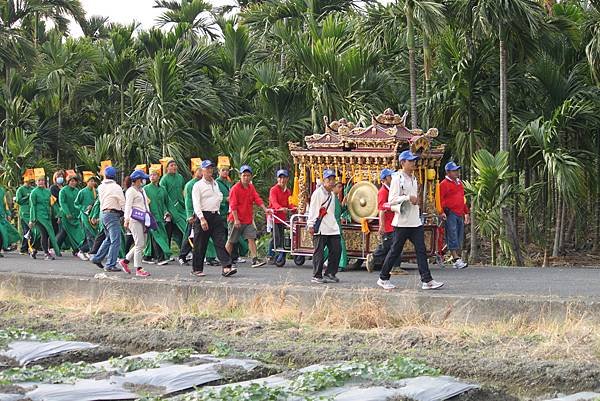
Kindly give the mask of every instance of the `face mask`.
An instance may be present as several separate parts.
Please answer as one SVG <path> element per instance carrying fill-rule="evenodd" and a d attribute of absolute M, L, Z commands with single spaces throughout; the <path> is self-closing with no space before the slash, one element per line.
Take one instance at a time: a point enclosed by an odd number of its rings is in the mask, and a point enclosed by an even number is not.
<path fill-rule="evenodd" d="M 62 177 L 57 177 L 56 182 L 57 184 L 62 185 L 64 182 L 64 178 Z"/>
<path fill-rule="evenodd" d="M 146 185 L 147 181 L 148 180 L 144 179 L 142 181 L 142 185 Z"/>

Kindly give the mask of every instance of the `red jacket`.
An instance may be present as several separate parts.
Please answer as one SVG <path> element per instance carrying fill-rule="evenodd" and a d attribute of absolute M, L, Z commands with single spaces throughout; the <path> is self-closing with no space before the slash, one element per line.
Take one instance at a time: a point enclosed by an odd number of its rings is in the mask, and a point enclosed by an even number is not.
<path fill-rule="evenodd" d="M 447 177 L 440 183 L 440 201 L 442 210 L 450 209 L 452 212 L 461 217 L 469 213 L 469 209 L 465 202 L 464 193 L 464 188 L 461 180 L 454 181 Z"/>
<path fill-rule="evenodd" d="M 291 205 L 289 202 L 289 197 L 291 196 L 291 192 L 288 188 L 282 189 L 279 185 L 275 184 L 270 190 L 269 195 L 269 208 L 276 210 L 283 208 L 291 209 Z M 280 212 L 274 212 L 273 215 L 286 222 L 286 212 Z M 283 224 L 278 220 L 274 220 L 274 224 Z"/>
<path fill-rule="evenodd" d="M 378 210 L 384 211 L 384 221 L 383 221 L 385 233 L 390 233 L 394 231 L 393 229 L 392 222 L 394 217 L 394 213 L 388 208 L 384 207 L 384 204 L 388 202 L 389 194 L 389 188 L 384 185 L 382 185 L 378 192 Z M 382 224 L 382 222 L 379 223 Z"/>
<path fill-rule="evenodd" d="M 228 217 L 228 221 L 233 222 L 234 220 L 233 211 L 236 211 L 241 224 L 253 224 L 253 208 L 254 204 L 262 207 L 263 203 L 254 186 L 250 183 L 245 189 L 239 181 L 231 189 L 229 195 L 230 213 Z"/>

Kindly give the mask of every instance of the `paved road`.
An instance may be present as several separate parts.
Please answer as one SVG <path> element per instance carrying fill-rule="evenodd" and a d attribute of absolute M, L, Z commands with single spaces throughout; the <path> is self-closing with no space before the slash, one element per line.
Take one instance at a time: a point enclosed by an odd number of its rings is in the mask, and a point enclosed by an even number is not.
<path fill-rule="evenodd" d="M 438 293 L 446 295 L 488 296 L 493 295 L 532 295 L 564 298 L 579 297 L 600 299 L 600 269 L 588 268 L 522 268 L 472 267 L 462 270 L 432 267 L 432 273 L 435 279 L 446 283 L 445 287 Z M 298 267 L 291 263 L 282 268 L 271 266 L 253 269 L 247 264 L 238 265 L 238 274 L 231 278 L 222 278 L 217 267 L 206 267 L 207 277 L 197 278 L 189 275 L 190 267 L 181 267 L 174 262 L 165 266 L 143 265 L 152 275 L 148 280 L 205 281 L 235 283 L 249 285 L 256 284 L 320 286 L 309 282 L 311 275 L 311 265 L 309 260 L 304 266 Z M 69 255 L 53 261 L 35 260 L 13 253 L 6 253 L 4 258 L 0 259 L 0 272 L 19 272 L 92 277 L 101 271 L 89 262 L 84 262 Z M 377 273 L 371 273 L 361 270 L 340 273 L 341 283 L 332 285 L 348 288 L 376 288 Z M 407 264 L 406 267 L 410 274 L 405 276 L 393 276 L 392 281 L 402 290 L 415 290 L 419 288 L 418 273 L 414 265 Z M 122 273 L 106 273 L 125 278 L 144 280 Z"/>

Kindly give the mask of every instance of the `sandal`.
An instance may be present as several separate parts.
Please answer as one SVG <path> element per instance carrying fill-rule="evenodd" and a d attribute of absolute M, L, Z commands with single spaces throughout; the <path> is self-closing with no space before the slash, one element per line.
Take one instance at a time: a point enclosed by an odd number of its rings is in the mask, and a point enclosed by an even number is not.
<path fill-rule="evenodd" d="M 199 277 L 203 277 L 207 275 L 204 272 L 200 271 L 194 271 L 190 273 L 193 276 Z"/>
<path fill-rule="evenodd" d="M 233 268 L 229 268 L 229 270 L 227 272 L 223 271 L 222 276 L 225 277 L 229 277 L 237 273 L 237 269 L 232 267 Z"/>

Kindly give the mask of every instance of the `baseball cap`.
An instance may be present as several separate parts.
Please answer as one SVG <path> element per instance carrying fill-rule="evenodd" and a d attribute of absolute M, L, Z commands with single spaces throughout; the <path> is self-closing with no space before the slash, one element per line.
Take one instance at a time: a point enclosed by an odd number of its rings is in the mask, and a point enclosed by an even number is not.
<path fill-rule="evenodd" d="M 139 170 L 134 170 L 132 174 L 130 176 L 131 180 L 134 181 L 140 179 L 146 179 L 146 180 L 150 177 L 142 170 L 141 170 L 137 169 Z"/>
<path fill-rule="evenodd" d="M 285 169 L 281 169 L 277 171 L 277 177 L 279 177 L 283 175 L 283 176 L 288 177 L 289 177 L 289 172 Z"/>
<path fill-rule="evenodd" d="M 104 174 L 105 178 L 115 178 L 117 173 L 117 169 L 111 166 L 107 166 L 104 171 Z"/>
<path fill-rule="evenodd" d="M 451 161 L 452 162 L 448 162 L 445 166 L 445 171 L 455 171 L 461 169 L 461 166 L 457 165 L 455 162 Z"/>
<path fill-rule="evenodd" d="M 252 168 L 248 165 L 242 165 L 239 170 L 240 174 L 244 173 L 245 172 L 250 172 L 248 173 L 253 174 L 253 172 Z"/>
<path fill-rule="evenodd" d="M 212 161 L 207 159 L 201 162 L 201 167 L 204 169 L 214 166 Z"/>
<path fill-rule="evenodd" d="M 332 177 L 336 177 L 336 172 L 330 169 L 325 169 L 323 173 L 323 178 L 326 179 Z"/>
<path fill-rule="evenodd" d="M 410 161 L 415 160 L 416 160 L 420 157 L 416 155 L 409 150 L 404 150 L 406 151 L 401 152 L 399 156 L 399 161 L 406 160 Z"/>
<path fill-rule="evenodd" d="M 380 175 L 380 179 L 382 180 L 389 176 L 391 176 L 394 172 L 393 170 L 386 168 L 385 168 L 381 171 Z"/>

